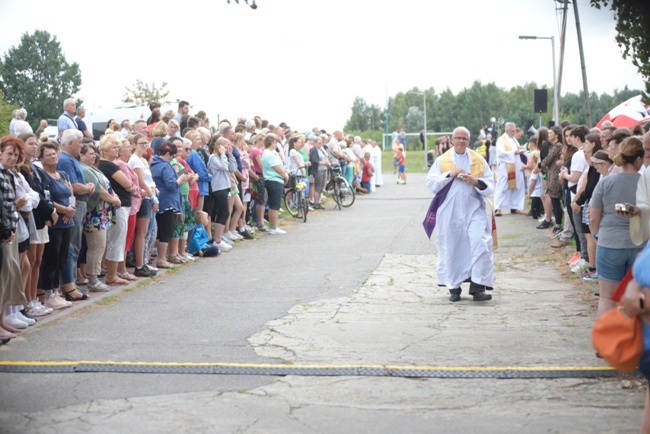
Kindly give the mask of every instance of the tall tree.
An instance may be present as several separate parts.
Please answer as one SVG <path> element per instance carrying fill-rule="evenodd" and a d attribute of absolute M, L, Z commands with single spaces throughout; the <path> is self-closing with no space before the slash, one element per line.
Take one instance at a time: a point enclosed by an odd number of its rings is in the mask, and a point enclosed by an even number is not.
<path fill-rule="evenodd" d="M 623 51 L 622 55 L 624 59 L 631 58 L 634 65 L 638 68 L 639 72 L 644 78 L 647 92 L 646 97 L 650 97 L 650 7 L 647 0 L 591 0 L 591 6 L 598 9 L 609 6 L 612 11 L 614 11 L 616 19 L 616 41 Z"/>
<path fill-rule="evenodd" d="M 154 101 L 161 102 L 169 95 L 169 91 L 165 89 L 168 83 L 164 81 L 159 88 L 154 81 L 154 83 L 148 84 L 138 79 L 134 85 L 130 88 L 126 87 L 126 92 L 123 97 L 123 102 L 134 102 L 137 106 L 147 105 Z"/>
<path fill-rule="evenodd" d="M 33 34 L 23 33 L 19 46 L 10 48 L 4 55 L 0 65 L 0 87 L 3 91 L 6 101 L 10 104 L 24 107 L 28 112 L 28 120 L 35 130 L 38 125 L 38 120 L 57 117 L 63 110 L 63 101 L 77 93 L 81 84 L 81 74 L 78 63 L 69 64 L 62 52 L 60 43 L 55 36 L 51 36 L 47 31 L 36 30 Z"/>

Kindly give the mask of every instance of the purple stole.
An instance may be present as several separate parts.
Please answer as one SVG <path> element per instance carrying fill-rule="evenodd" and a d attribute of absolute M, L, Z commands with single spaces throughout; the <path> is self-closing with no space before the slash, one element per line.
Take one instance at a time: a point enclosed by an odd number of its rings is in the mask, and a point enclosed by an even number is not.
<path fill-rule="evenodd" d="M 430 239 L 433 232 L 435 228 L 437 219 L 437 211 L 444 201 L 450 189 L 454 179 L 453 179 L 435 195 L 432 200 L 423 222 L 423 226 L 426 233 L 429 239 Z"/>

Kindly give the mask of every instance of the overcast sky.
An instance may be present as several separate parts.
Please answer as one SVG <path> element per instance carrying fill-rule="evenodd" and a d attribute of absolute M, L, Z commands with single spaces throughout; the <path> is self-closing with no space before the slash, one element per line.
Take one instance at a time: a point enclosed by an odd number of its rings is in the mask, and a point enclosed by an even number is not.
<path fill-rule="evenodd" d="M 126 87 L 141 79 L 147 83 L 168 81 L 169 97 L 190 100 L 194 111 L 205 110 L 211 119 L 261 116 L 276 124 L 283 121 L 300 131 L 316 126 L 330 130 L 343 127 L 356 96 L 385 108 L 386 98 L 416 86 L 422 89 L 433 87 L 438 93 L 448 87 L 455 93 L 478 80 L 507 88 L 533 81 L 551 87 L 553 79 L 550 40 L 518 40 L 519 35 L 556 36 L 556 53 L 559 58 L 559 30 L 561 18 L 554 0 L 463 0 L 445 1 L 393 0 L 257 0 L 258 10 L 220 0 L 78 2 L 65 0 L 0 0 L 0 54 L 19 44 L 22 33 L 41 29 L 57 36 L 68 62 L 79 62 L 83 81 L 78 97 L 83 98 L 87 107 L 98 109 L 120 103 Z M 627 87 L 642 89 L 643 81 L 630 60 L 623 60 L 615 40 L 615 23 L 611 11 L 590 9 L 588 0 L 577 1 L 582 27 L 589 91 L 600 93 Z M 574 16 L 570 11 L 562 92 L 577 92 L 583 89 Z"/>

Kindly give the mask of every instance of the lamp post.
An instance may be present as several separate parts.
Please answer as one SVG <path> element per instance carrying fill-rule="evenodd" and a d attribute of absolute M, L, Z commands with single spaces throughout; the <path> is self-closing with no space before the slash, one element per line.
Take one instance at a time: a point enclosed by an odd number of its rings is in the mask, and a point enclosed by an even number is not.
<path fill-rule="evenodd" d="M 553 76 L 554 98 L 553 119 L 555 125 L 558 125 L 559 119 L 559 99 L 557 81 L 556 74 L 555 53 L 554 36 L 547 37 L 529 36 L 519 36 L 519 39 L 544 39 L 551 40 L 552 47 L 553 67 Z"/>
<path fill-rule="evenodd" d="M 421 95 L 423 98 L 424 123 L 424 151 L 425 149 L 424 159 L 425 169 L 428 169 L 427 162 L 428 147 L 427 146 L 427 126 L 426 103 L 426 92 L 407 92 L 408 94 L 417 95 Z"/>

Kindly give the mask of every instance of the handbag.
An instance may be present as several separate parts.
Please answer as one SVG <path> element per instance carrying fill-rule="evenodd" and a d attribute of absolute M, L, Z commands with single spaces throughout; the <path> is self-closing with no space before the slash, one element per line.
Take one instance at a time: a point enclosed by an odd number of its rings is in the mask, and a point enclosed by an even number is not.
<path fill-rule="evenodd" d="M 641 320 L 638 316 L 631 318 L 627 316 L 618 308 L 614 308 L 609 310 L 597 319 L 592 330 L 592 339 L 593 345 L 600 356 L 602 356 L 609 365 L 618 370 L 624 372 L 633 372 L 637 367 L 643 351 L 643 330 Z"/>
<path fill-rule="evenodd" d="M 174 212 L 174 217 L 173 224 L 174 226 L 178 226 L 184 223 L 184 218 L 183 213 L 179 212 Z"/>

